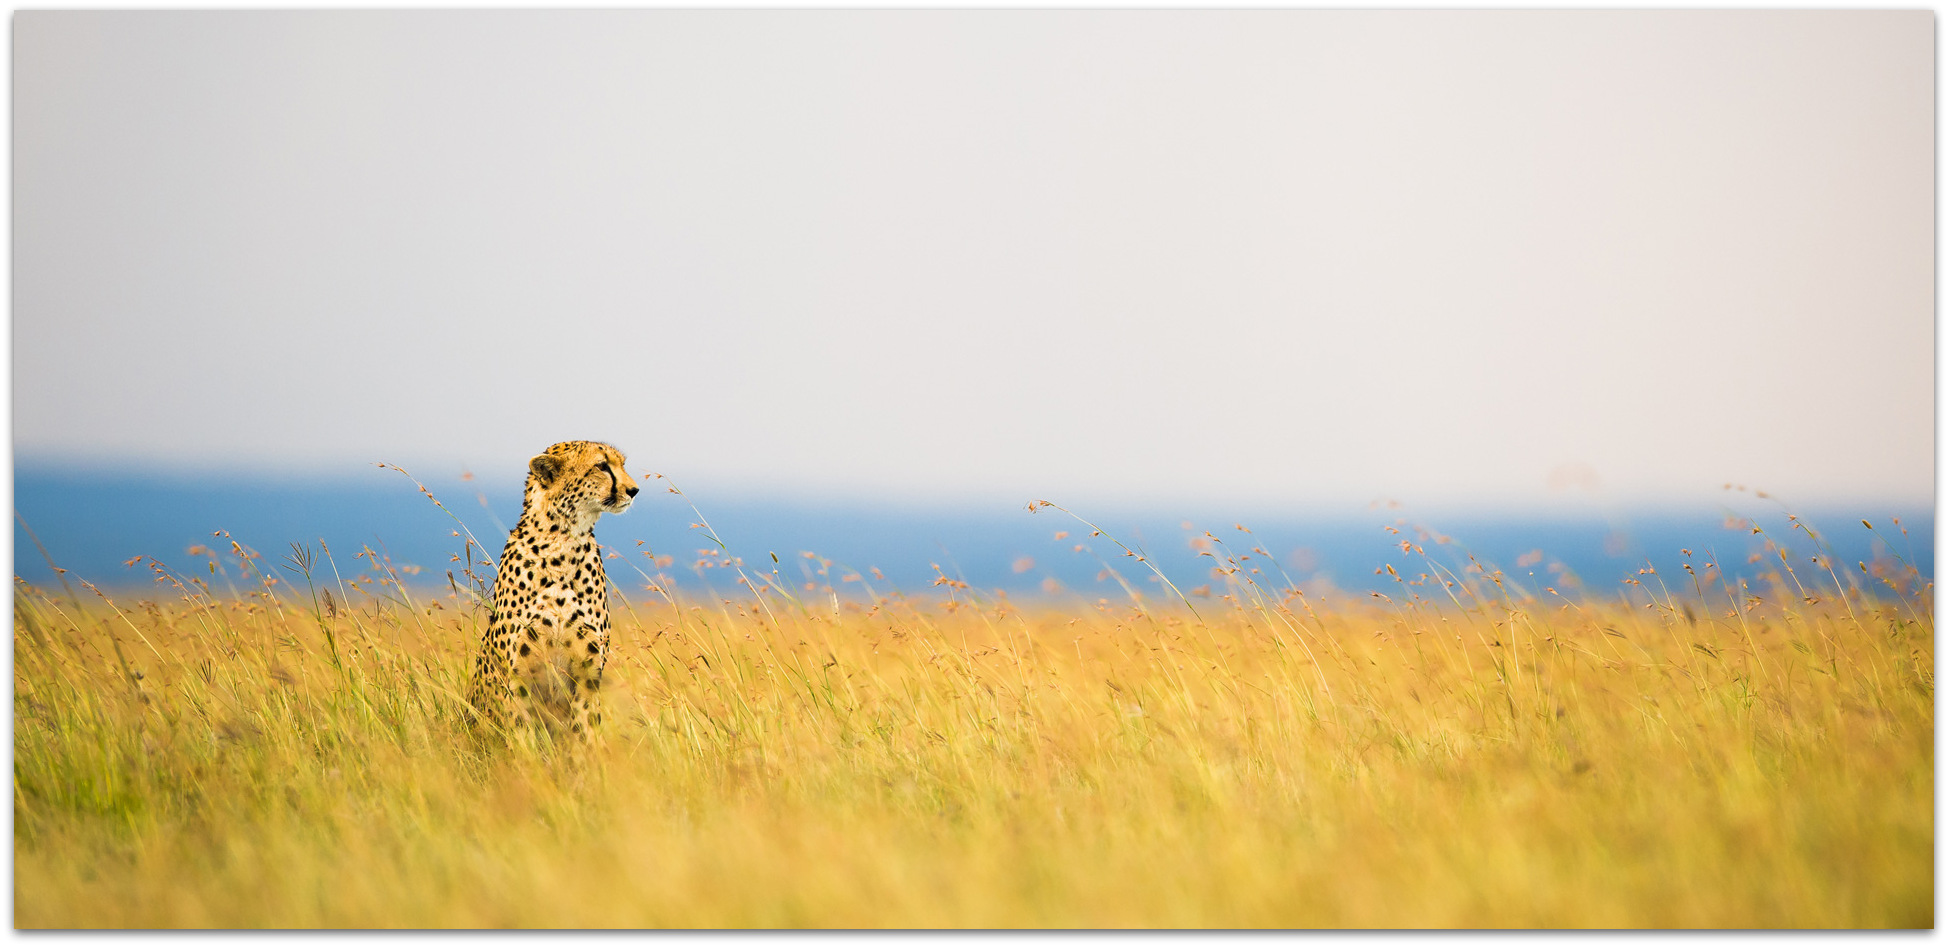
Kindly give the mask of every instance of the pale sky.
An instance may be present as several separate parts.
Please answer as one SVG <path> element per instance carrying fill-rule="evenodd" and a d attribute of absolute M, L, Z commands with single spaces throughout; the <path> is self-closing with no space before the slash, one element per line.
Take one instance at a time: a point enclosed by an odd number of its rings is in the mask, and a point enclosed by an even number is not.
<path fill-rule="evenodd" d="M 678 481 L 790 496 L 1248 502 L 1298 508 L 1375 499 L 1525 506 L 1593 487 L 1615 502 L 1706 499 L 1726 480 L 1810 499 L 1931 501 L 1934 475 L 1935 19 L 1933 12 L 620 12 L 16 13 L 13 19 L 13 429 L 17 458 L 125 468 L 223 469 L 333 477 L 376 460 L 514 479 L 532 453 L 562 438 L 604 438 Z"/>

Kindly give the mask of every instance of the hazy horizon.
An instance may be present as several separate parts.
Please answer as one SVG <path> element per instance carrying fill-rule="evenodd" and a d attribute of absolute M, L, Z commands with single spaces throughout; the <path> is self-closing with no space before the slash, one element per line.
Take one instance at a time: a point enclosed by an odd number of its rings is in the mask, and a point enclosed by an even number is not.
<path fill-rule="evenodd" d="M 1189 542 L 1209 529 L 1241 551 L 1262 543 L 1282 570 L 1277 584 L 1296 582 L 1311 595 L 1390 588 L 1383 564 L 1426 566 L 1397 547 L 1422 529 L 1452 538 L 1451 545 L 1421 540 L 1431 560 L 1461 571 L 1463 551 L 1525 583 L 1604 599 L 1646 565 L 1678 577 L 1685 562 L 1718 561 L 1730 576 L 1760 581 L 1777 563 L 1763 552 L 1771 539 L 1798 553 L 1884 566 L 1899 557 L 1933 577 L 1934 505 L 1805 505 L 1748 491 L 1724 491 L 1717 503 L 1684 507 L 1596 506 L 1483 512 L 1403 503 L 1286 512 L 1234 502 L 1167 505 L 1117 504 L 1086 496 L 1050 498 L 1146 554 L 1186 590 L 1207 582 L 1210 563 L 1197 557 Z M 494 555 L 522 507 L 518 482 L 412 471 L 446 506 L 443 512 L 393 469 L 335 481 L 269 481 L 244 475 L 160 478 L 130 472 L 47 469 L 28 464 L 16 472 L 16 573 L 38 583 L 55 580 L 23 524 L 41 540 L 53 562 L 90 581 L 119 588 L 152 586 L 146 564 L 126 565 L 136 555 L 158 559 L 175 569 L 201 568 L 195 545 L 226 551 L 231 538 L 259 552 L 273 569 L 294 543 L 323 543 L 337 552 L 340 570 L 366 571 L 351 554 L 366 544 L 415 569 L 417 583 L 442 587 L 464 545 L 450 512 Z M 686 484 L 681 498 L 653 480 L 626 515 L 603 517 L 596 534 L 624 560 L 610 562 L 611 578 L 633 597 L 643 592 L 642 552 L 670 558 L 646 572 L 668 574 L 676 586 L 697 594 L 713 576 L 690 568 L 714 543 L 693 526 L 702 516 L 735 556 L 760 573 L 778 567 L 788 579 L 815 566 L 800 555 L 807 550 L 857 570 L 880 569 L 885 582 L 913 593 L 930 587 L 933 564 L 982 591 L 1040 598 L 1078 594 L 1121 601 L 1121 590 L 1099 566 L 1132 570 L 1118 548 L 1057 509 L 1030 513 L 1022 500 L 933 504 L 829 497 L 810 502 L 769 492 L 741 493 L 711 482 Z M 1788 511 L 1821 534 L 1822 552 L 1784 516 Z M 1867 578 L 1848 568 L 1838 580 L 1857 584 Z M 1145 568 L 1124 577 L 1148 589 Z M 1094 554 L 1072 548 L 1077 541 L 1094 545 Z M 1764 536 L 1735 524 L 1760 523 Z"/>
<path fill-rule="evenodd" d="M 691 495 L 706 495 L 737 503 L 768 502 L 791 506 L 877 506 L 892 510 L 951 512 L 1022 508 L 1031 500 L 1047 500 L 1119 513 L 1164 516 L 1216 510 L 1248 511 L 1267 516 L 1343 516 L 1381 508 L 1412 508 L 1433 514 L 1475 517 L 1509 516 L 1556 520 L 1621 512 L 1652 515 L 1705 513 L 1741 496 L 1781 505 L 1791 510 L 1882 509 L 1893 511 L 1935 508 L 1934 496 L 1911 498 L 1868 493 L 1799 495 L 1767 489 L 1765 485 L 1723 481 L 1657 495 L 1617 495 L 1572 478 L 1522 493 L 1416 496 L 1412 494 L 1374 491 L 1361 500 L 1353 495 L 1264 497 L 1123 492 L 1110 489 L 999 491 L 977 489 L 935 493 L 875 491 L 868 485 L 798 484 L 793 481 L 681 476 L 633 460 L 630 466 L 660 493 L 674 482 Z M 527 469 L 489 470 L 467 464 L 348 461 L 265 469 L 249 465 L 215 466 L 145 459 L 138 463 L 112 463 L 105 459 L 15 453 L 15 475 L 83 481 L 97 479 L 149 482 L 175 489 L 247 484 L 270 489 L 385 489 L 392 485 L 417 495 L 400 470 L 424 483 L 518 499 Z"/>

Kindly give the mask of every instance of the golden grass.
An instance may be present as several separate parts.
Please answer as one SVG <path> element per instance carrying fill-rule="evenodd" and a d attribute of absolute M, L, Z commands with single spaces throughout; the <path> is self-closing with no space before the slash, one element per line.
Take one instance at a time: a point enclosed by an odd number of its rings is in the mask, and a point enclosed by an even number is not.
<path fill-rule="evenodd" d="M 1506 587 L 1493 572 L 1407 585 L 1388 601 L 1318 603 L 1267 591 L 1221 546 L 1229 596 L 1185 603 L 1014 606 L 946 581 L 924 598 L 871 590 L 864 606 L 765 582 L 738 600 L 619 601 L 603 732 L 594 746 L 491 747 L 468 738 L 457 702 L 482 616 L 463 589 L 421 598 L 381 568 L 323 598 L 264 581 L 233 598 L 166 571 L 159 604 L 18 586 L 15 603 L 15 924 L 20 927 L 821 926 L 1933 927 L 1933 633 L 1926 589 L 1805 595 L 1701 585 L 1689 597 L 1637 588 L 1601 604 Z"/>

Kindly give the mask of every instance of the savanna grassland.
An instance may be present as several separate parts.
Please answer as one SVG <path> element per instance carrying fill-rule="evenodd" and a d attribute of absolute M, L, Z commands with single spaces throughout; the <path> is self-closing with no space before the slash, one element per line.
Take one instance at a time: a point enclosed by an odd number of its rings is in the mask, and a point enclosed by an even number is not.
<path fill-rule="evenodd" d="M 1380 596 L 1310 600 L 1238 529 L 1200 539 L 1219 578 L 1190 596 L 1163 582 L 1114 602 L 1060 596 L 1020 603 L 948 579 L 915 593 L 815 557 L 816 581 L 788 583 L 719 551 L 698 572 L 736 593 L 682 593 L 655 572 L 670 561 L 619 554 L 604 728 L 586 748 L 534 731 L 507 743 L 470 734 L 460 696 L 484 615 L 472 544 L 453 584 L 431 588 L 379 557 L 299 547 L 281 562 L 238 546 L 200 550 L 193 569 L 152 562 L 153 592 L 106 595 L 83 583 L 16 587 L 14 641 L 14 923 L 19 927 L 811 926 L 1933 927 L 1934 661 L 1931 584 L 1902 563 L 1764 562 L 1750 583 L 1687 556 L 1685 575 L 1644 574 L 1611 591 L 1533 588 L 1409 531 Z M 1148 565 L 1076 525 L 1135 580 Z"/>

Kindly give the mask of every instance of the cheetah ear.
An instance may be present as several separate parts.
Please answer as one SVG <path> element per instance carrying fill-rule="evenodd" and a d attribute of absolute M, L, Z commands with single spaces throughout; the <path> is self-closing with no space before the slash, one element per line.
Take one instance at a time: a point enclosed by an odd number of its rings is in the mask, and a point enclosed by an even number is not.
<path fill-rule="evenodd" d="M 539 482 L 544 487 L 548 485 L 559 475 L 564 463 L 559 457 L 545 453 L 533 457 L 530 462 L 530 469 Z"/>

